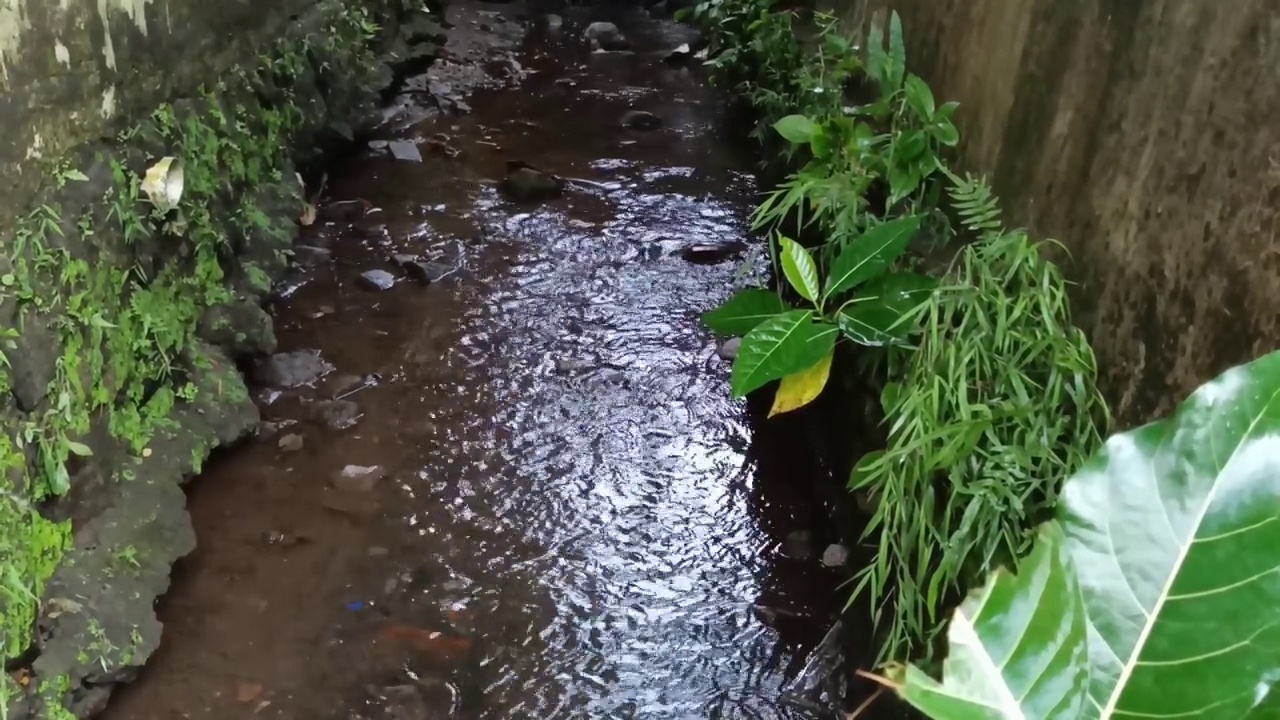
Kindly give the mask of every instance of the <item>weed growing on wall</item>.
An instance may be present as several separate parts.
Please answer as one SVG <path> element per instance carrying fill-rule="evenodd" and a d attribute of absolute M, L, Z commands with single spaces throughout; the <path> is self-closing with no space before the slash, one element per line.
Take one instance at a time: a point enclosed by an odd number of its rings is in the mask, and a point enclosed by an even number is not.
<path fill-rule="evenodd" d="M 324 116 L 305 117 L 302 107 L 309 98 L 291 89 L 304 72 L 331 80 L 379 66 L 369 43 L 379 30 L 366 9 L 350 3 L 333 14 L 314 42 L 282 38 L 263 54 L 258 65 L 242 68 L 191 99 L 160 106 L 148 119 L 119 133 L 116 144 L 92 159 L 100 171 L 93 181 L 87 167 L 55 166 L 38 203 L 4 240 L 8 256 L 0 259 L 0 306 L 15 317 L 17 325 L 0 331 L 0 352 L 11 353 L 18 339 L 36 343 L 53 351 L 51 378 L 31 407 L 0 406 L 0 650 L 9 661 L 27 648 L 41 593 L 69 544 L 69 524 L 49 521 L 36 509 L 42 502 L 68 493 L 77 459 L 105 452 L 145 457 L 157 431 L 171 427 L 174 408 L 197 400 L 196 374 L 211 363 L 197 336 L 200 320 L 208 309 L 245 297 L 255 299 L 270 286 L 266 269 L 283 265 L 288 248 L 289 222 L 302 208 L 298 180 L 286 153 L 303 127 L 324 125 Z M 184 187 L 177 208 L 153 202 L 143 190 L 142 173 L 163 156 L 171 156 L 183 169 Z M 73 217 L 66 216 L 56 200 L 85 187 L 106 188 Z M 0 354 L 0 391 L 14 390 L 11 357 Z M 114 476 L 128 482 L 127 467 Z"/>
<path fill-rule="evenodd" d="M 792 410 L 816 399 L 828 380 L 837 341 L 855 345 L 882 390 L 887 446 L 858 460 L 848 484 L 875 507 L 863 537 L 876 546 L 875 559 L 857 574 L 852 595 L 869 599 L 883 638 L 881 658 L 930 650 L 947 606 L 995 565 L 1018 560 L 1029 548 L 1028 530 L 1053 507 L 1059 482 L 1096 448 L 1110 418 L 1097 391 L 1094 356 L 1082 333 L 1071 325 L 1064 279 L 1024 232 L 1004 229 L 997 202 L 983 180 L 956 176 L 949 168 L 945 152 L 959 142 L 954 103 L 938 103 L 927 84 L 907 70 L 901 24 L 895 13 L 886 30 L 874 25 L 862 43 L 841 33 L 832 17 L 779 9 L 772 0 L 707 0 L 688 14 L 709 30 L 712 77 L 750 101 L 797 169 L 759 205 L 754 225 L 767 233 L 780 288 L 743 290 L 703 318 L 719 334 L 743 337 L 730 379 L 736 396 L 779 380 L 772 413 Z M 962 244 L 946 270 L 923 274 L 918 251 Z"/>

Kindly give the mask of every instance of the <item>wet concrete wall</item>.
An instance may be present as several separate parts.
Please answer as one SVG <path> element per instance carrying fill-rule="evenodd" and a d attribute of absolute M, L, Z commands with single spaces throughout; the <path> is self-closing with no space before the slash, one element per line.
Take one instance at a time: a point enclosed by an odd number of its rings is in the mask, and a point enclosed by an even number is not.
<path fill-rule="evenodd" d="M 38 183 L 48 167 L 40 161 L 53 158 L 104 133 L 115 118 L 148 111 L 165 98 L 179 96 L 216 77 L 225 69 L 255 56 L 265 40 L 278 36 L 291 17 L 316 4 L 314 0 L 217 0 L 0 0 L 0 128 L 0 228 Z"/>
<path fill-rule="evenodd" d="M 977 0 L 838 0 L 836 10 L 852 24 L 896 8 L 905 23 L 909 68 L 930 82 L 939 96 L 961 102 L 962 167 L 990 174 L 1012 222 L 1063 242 L 1071 257 L 1060 257 L 1074 281 L 1077 319 L 1095 343 L 1106 391 L 1121 422 L 1130 424 L 1169 410 L 1183 396 L 1230 365 L 1245 361 L 1280 345 L 1280 253 L 1275 241 L 1280 200 L 1280 18 L 1273 0 Z"/>

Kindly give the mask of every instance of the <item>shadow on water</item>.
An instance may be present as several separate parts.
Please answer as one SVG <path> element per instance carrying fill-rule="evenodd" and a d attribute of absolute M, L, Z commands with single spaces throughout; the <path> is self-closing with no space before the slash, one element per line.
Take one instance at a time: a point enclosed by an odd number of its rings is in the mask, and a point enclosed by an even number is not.
<path fill-rule="evenodd" d="M 719 133 L 716 104 L 696 73 L 661 63 L 661 51 L 684 40 L 674 24 L 637 20 L 626 26 L 639 48 L 635 54 L 589 54 L 577 41 L 582 25 L 565 23 L 565 39 L 533 37 L 509 69 L 528 74 L 516 87 L 478 91 L 466 115 L 429 114 L 382 139 L 415 140 L 423 161 L 398 161 L 378 146 L 332 171 L 319 219 L 298 241 L 300 266 L 273 307 L 282 351 L 314 349 L 335 369 L 317 382 L 294 390 L 259 392 L 269 431 L 215 461 L 189 494 L 200 547 L 180 568 L 161 610 L 166 642 L 143 677 L 107 711 L 111 718 L 817 718 L 817 714 L 780 698 L 841 609 L 840 575 L 820 563 L 831 507 L 813 487 L 836 482 L 795 436 L 800 425 L 751 423 L 745 403 L 729 399 L 727 369 L 696 317 L 732 291 L 740 263 L 693 264 L 681 257 L 690 244 L 743 242 L 756 193 L 749 160 Z M 543 206 L 512 205 L 499 195 L 496 184 L 513 158 L 566 177 L 589 180 Z M 456 24 L 499 24 L 511 6 L 458 6 Z M 632 107 L 654 112 L 665 126 L 650 133 L 623 129 L 618 119 Z M 424 285 L 392 261 L 398 253 L 429 264 L 415 272 L 446 275 Z M 360 277 L 382 269 L 396 277 L 395 287 L 378 292 Z M 341 478 L 346 466 L 377 466 L 368 476 Z"/>

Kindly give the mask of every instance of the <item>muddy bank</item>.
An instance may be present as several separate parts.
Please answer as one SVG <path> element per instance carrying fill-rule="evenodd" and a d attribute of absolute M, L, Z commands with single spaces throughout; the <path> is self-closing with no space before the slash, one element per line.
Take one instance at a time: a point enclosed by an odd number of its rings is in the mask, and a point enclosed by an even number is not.
<path fill-rule="evenodd" d="M 666 51 L 687 40 L 684 28 L 638 16 L 615 17 L 633 51 L 592 54 L 581 33 L 594 14 L 567 14 L 558 31 L 538 24 L 517 52 L 518 7 L 461 5 L 449 9 L 454 28 L 445 57 L 391 105 L 385 130 L 348 164 L 331 169 L 317 221 L 297 239 L 298 264 L 272 304 L 280 352 L 298 353 L 257 375 L 274 386 L 255 391 L 267 428 L 257 439 L 221 456 L 192 487 L 189 500 L 199 546 L 182 564 L 160 609 L 166 640 L 139 681 L 117 696 L 107 718 L 490 718 L 505 717 L 802 718 L 816 711 L 787 699 L 785 691 L 838 612 L 841 570 L 823 564 L 828 510 L 809 490 L 814 483 L 833 483 L 787 425 L 757 430 L 744 403 L 729 400 L 726 363 L 695 317 L 749 278 L 747 217 L 758 193 L 749 158 L 721 137 L 717 104 L 695 71 L 662 61 Z M 499 188 L 513 160 L 566 179 L 555 200 L 514 203 Z M 653 114 L 646 130 L 622 118 L 634 110 Z"/>

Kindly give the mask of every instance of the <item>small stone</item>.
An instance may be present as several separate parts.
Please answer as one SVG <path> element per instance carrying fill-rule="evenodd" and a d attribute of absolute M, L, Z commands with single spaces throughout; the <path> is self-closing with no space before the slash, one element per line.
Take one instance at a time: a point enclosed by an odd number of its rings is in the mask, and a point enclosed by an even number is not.
<path fill-rule="evenodd" d="M 307 350 L 273 354 L 255 368 L 254 377 L 261 384 L 277 388 L 291 388 L 310 383 L 333 370 L 333 367 L 323 360 L 316 352 Z"/>
<path fill-rule="evenodd" d="M 381 557 L 389 554 L 389 549 L 381 546 L 373 546 L 368 549 L 367 554 L 371 557 Z"/>
<path fill-rule="evenodd" d="M 662 126 L 662 119 L 650 112 L 639 110 L 632 110 L 623 115 L 620 123 L 625 127 L 633 130 L 642 131 L 650 131 L 658 129 Z"/>
<path fill-rule="evenodd" d="M 521 202 L 530 202 L 554 199 L 560 196 L 562 192 L 562 183 L 558 178 L 533 168 L 516 163 L 512 163 L 508 173 L 502 184 L 502 189 L 508 197 Z"/>
<path fill-rule="evenodd" d="M 704 265 L 712 265 L 722 263 L 732 259 L 741 253 L 743 248 L 741 244 L 735 243 L 698 243 L 681 249 L 681 257 L 689 263 Z"/>
<path fill-rule="evenodd" d="M 665 56 L 664 61 L 673 65 L 683 65 L 689 63 L 692 59 L 693 53 L 689 44 L 685 43 L 672 50 Z"/>
<path fill-rule="evenodd" d="M 360 278 L 365 285 L 374 290 L 383 291 L 391 289 L 395 283 L 395 276 L 391 273 L 387 271 L 379 269 L 367 271 L 361 274 Z"/>
<path fill-rule="evenodd" d="M 331 478 L 331 483 L 335 489 L 345 493 L 366 493 L 372 491 L 378 481 L 384 477 L 386 473 L 381 466 L 370 466 L 348 465 Z"/>
<path fill-rule="evenodd" d="M 454 267 L 443 263 L 423 261 L 413 261 L 402 266 L 411 277 L 421 283 L 428 284 L 440 281 L 454 272 Z"/>
<path fill-rule="evenodd" d="M 350 400 L 327 400 L 315 403 L 312 410 L 314 418 L 332 430 L 339 431 L 348 429 L 354 426 L 362 415 L 359 406 Z"/>
<path fill-rule="evenodd" d="M 389 141 L 388 147 L 391 153 L 396 160 L 415 162 L 422 162 L 422 156 L 416 144 L 409 141 L 397 141 Z"/>
<path fill-rule="evenodd" d="M 545 25 L 548 30 L 554 32 L 559 31 L 563 25 L 563 20 L 559 15 L 553 14 L 549 14 L 545 16 Z"/>
<path fill-rule="evenodd" d="M 831 544 L 825 550 L 822 556 L 822 564 L 827 567 L 832 568 L 842 567 L 847 563 L 849 554 L 847 549 L 842 544 Z"/>
<path fill-rule="evenodd" d="M 627 50 L 631 45 L 615 24 L 608 22 L 594 22 L 589 25 L 584 32 L 584 36 L 589 42 L 593 49 L 608 51 Z"/>
<path fill-rule="evenodd" d="M 300 435 L 291 433 L 281 437 L 278 442 L 278 447 L 288 452 L 294 452 L 302 449 L 304 445 L 304 438 Z"/>
<path fill-rule="evenodd" d="M 741 338 L 734 337 L 727 340 L 718 347 L 717 354 L 720 358 L 727 360 L 733 360 L 737 357 L 741 343 Z"/>

